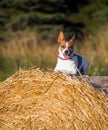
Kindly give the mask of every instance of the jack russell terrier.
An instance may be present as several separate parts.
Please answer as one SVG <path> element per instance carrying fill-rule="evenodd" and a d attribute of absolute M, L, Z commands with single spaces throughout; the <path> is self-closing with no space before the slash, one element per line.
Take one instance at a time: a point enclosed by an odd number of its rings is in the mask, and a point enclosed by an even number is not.
<path fill-rule="evenodd" d="M 79 74 L 86 75 L 88 70 L 88 63 L 87 61 L 83 56 L 75 54 L 74 44 L 75 36 L 74 34 L 73 36 L 70 40 L 66 41 L 65 38 L 64 33 L 62 32 L 60 32 L 58 36 L 59 49 L 59 53 L 58 55 L 56 54 L 57 59 L 57 63 L 54 71 L 57 72 L 64 72 L 70 75 L 77 75 Z"/>

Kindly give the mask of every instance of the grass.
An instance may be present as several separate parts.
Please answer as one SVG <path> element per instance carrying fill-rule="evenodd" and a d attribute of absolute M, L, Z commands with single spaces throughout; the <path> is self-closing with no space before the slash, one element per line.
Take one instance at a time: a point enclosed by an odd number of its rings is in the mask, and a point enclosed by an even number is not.
<path fill-rule="evenodd" d="M 58 45 L 54 40 L 54 38 L 51 42 L 51 39 L 46 41 L 47 40 L 39 39 L 39 34 L 35 32 L 28 29 L 29 30 L 22 31 L 16 32 L 18 33 L 13 33 L 11 32 L 10 38 L 3 43 L 4 44 L 0 43 L 0 79 L 1 81 L 7 78 L 7 77 L 21 68 L 29 68 L 38 67 L 42 68 L 46 70 L 48 68 L 54 69 L 56 63 L 56 59 L 55 54 L 58 50 Z M 95 36 L 89 36 L 86 40 L 85 38 L 82 42 L 80 41 L 76 41 L 75 44 L 76 48 L 76 52 L 86 57 L 89 63 L 89 70 L 88 74 L 91 75 L 108 75 L 108 44 L 107 46 L 108 38 L 108 28 L 106 27 L 102 27 Z"/>
<path fill-rule="evenodd" d="M 90 38 L 85 40 L 83 46 L 84 47 L 80 49 L 79 52 L 80 53 L 84 55 L 88 59 L 89 63 L 89 74 L 92 75 L 108 75 L 108 50 L 107 52 L 108 48 L 108 36 L 107 38 L 108 32 L 108 28 L 102 27 L 104 28 L 99 29 L 101 30 L 99 31 L 98 32 L 94 37 L 90 37 Z M 85 48 L 87 49 L 84 49 Z"/>

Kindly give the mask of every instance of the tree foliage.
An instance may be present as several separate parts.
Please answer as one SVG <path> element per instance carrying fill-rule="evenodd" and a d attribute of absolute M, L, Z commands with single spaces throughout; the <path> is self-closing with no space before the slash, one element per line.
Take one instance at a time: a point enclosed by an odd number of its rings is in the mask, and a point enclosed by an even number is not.
<path fill-rule="evenodd" d="M 83 33 L 92 32 L 97 29 L 97 27 L 107 23 L 108 19 L 108 1 L 106 0 L 58 0 L 0 0 L 0 34 L 2 35 L 10 29 L 14 30 L 14 31 L 27 28 L 28 27 L 32 28 L 36 28 L 41 31 L 49 31 L 55 29 L 61 29 L 65 28 L 65 30 L 70 31 L 78 31 Z"/>

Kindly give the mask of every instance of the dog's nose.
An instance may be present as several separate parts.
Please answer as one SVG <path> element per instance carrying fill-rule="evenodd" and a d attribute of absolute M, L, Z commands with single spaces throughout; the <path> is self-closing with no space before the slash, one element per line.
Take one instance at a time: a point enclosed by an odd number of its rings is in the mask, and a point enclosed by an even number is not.
<path fill-rule="evenodd" d="M 69 51 L 67 50 L 65 50 L 65 54 L 68 54 Z"/>

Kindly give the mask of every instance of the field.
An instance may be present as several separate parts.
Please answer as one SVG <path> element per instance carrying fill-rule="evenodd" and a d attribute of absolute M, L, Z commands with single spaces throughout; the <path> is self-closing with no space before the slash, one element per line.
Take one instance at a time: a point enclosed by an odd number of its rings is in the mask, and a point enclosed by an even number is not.
<path fill-rule="evenodd" d="M 49 39 L 45 40 L 41 38 L 39 38 L 39 34 L 32 30 L 28 29 L 24 31 L 19 31 L 15 33 L 14 32 L 10 32 L 10 37 L 5 40 L 5 42 L 0 42 L 0 81 L 4 80 L 8 77 L 15 72 L 20 69 L 33 68 L 39 67 L 45 70 L 50 69 L 54 69 L 56 63 L 56 59 L 55 54 L 58 50 L 57 37 L 58 32 L 52 33 Z M 87 59 L 89 63 L 89 70 L 88 75 L 108 75 L 108 43 L 108 28 L 106 27 L 102 27 L 104 28 L 99 29 L 98 33 L 88 37 L 82 40 L 76 40 L 75 43 L 76 48 L 76 52 L 85 56 Z"/>

